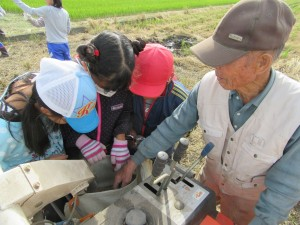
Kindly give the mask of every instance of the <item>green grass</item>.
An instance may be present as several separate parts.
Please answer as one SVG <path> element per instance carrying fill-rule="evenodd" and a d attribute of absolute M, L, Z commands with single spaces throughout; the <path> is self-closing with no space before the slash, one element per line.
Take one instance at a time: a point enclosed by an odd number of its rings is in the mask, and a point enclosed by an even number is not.
<path fill-rule="evenodd" d="M 112 1 L 102 0 L 63 0 L 63 5 L 65 9 L 69 12 L 71 18 L 74 19 L 95 18 L 113 16 L 119 16 L 136 14 L 140 13 L 155 12 L 163 11 L 196 8 L 217 5 L 233 4 L 239 0 L 182 0 L 178 1 L 170 0 L 116 0 Z M 12 0 L 2 0 L 1 5 L 6 11 L 11 12 L 21 12 L 21 10 L 14 4 Z M 25 3 L 32 7 L 39 7 L 45 5 L 44 1 L 30 0 L 24 0 L 24 4 Z"/>

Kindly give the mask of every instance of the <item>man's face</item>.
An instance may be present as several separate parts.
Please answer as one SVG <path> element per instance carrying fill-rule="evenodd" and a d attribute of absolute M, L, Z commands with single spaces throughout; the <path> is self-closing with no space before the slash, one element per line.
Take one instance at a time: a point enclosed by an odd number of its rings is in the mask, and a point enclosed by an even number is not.
<path fill-rule="evenodd" d="M 219 83 L 224 89 L 229 90 L 237 90 L 241 89 L 250 85 L 256 80 L 257 76 L 255 72 L 256 64 L 256 53 L 254 52 L 250 52 L 238 59 L 232 62 L 215 68 L 216 75 Z"/>

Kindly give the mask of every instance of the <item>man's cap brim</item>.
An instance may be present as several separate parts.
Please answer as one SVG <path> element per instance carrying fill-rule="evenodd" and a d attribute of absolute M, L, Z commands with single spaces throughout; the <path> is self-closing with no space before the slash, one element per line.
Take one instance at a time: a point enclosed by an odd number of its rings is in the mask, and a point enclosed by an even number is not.
<path fill-rule="evenodd" d="M 248 51 L 245 51 L 231 48 L 224 46 L 213 40 L 213 36 L 210 37 L 195 45 L 190 48 L 193 53 L 200 61 L 209 66 L 214 67 L 221 66 L 229 63 L 234 61 L 235 60 L 248 53 Z"/>

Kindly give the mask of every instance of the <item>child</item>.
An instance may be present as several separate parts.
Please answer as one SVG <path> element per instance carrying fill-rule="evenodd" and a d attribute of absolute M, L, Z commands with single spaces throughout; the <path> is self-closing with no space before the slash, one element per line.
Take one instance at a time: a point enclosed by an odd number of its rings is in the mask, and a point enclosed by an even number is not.
<path fill-rule="evenodd" d="M 0 48 L 1 56 L 0 57 L 8 57 L 9 55 L 7 50 L 3 44 L 4 43 L 0 42 Z"/>
<path fill-rule="evenodd" d="M 7 50 L 1 41 L 0 44 L 0 49 L 1 55 L 0 57 L 8 57 L 9 55 Z M 4 17 L 6 14 L 5 10 L 0 6 L 0 17 Z M 0 31 L 0 36 L 5 37 L 5 35 L 4 30 L 3 32 L 1 28 Z"/>
<path fill-rule="evenodd" d="M 27 73 L 16 78 L 10 83 L 1 97 L 0 120 L 0 165 L 4 171 L 8 170 L 20 164 L 41 159 L 65 159 L 68 157 L 64 154 L 63 141 L 58 125 L 67 123 L 76 131 L 82 133 L 88 132 L 94 129 L 98 123 L 98 116 L 95 109 L 96 97 L 96 91 L 94 83 L 90 77 L 77 63 L 70 61 L 61 61 L 49 58 L 41 59 L 40 74 Z"/>
<path fill-rule="evenodd" d="M 68 39 L 67 37 L 69 33 L 71 28 L 70 24 L 70 20 L 68 12 L 64 9 L 63 9 L 61 0 L 46 0 L 47 5 L 37 8 L 32 8 L 27 5 L 20 0 L 14 0 L 15 4 L 16 4 L 26 13 L 31 14 L 29 15 L 25 14 L 25 18 L 33 25 L 37 27 L 44 27 L 45 25 L 46 31 L 46 35 L 48 51 L 50 55 L 50 57 L 55 58 L 61 60 L 71 60 L 70 52 L 68 43 Z M 32 18 L 30 15 L 36 15 L 41 17 L 37 20 Z"/>
<path fill-rule="evenodd" d="M 133 109 L 134 113 L 133 120 L 133 130 L 132 132 L 133 136 L 140 135 L 147 138 L 165 118 L 171 115 L 174 110 L 187 98 L 188 91 L 178 80 L 174 80 L 174 62 L 172 53 L 165 47 L 159 44 L 151 44 L 149 43 L 141 53 L 136 58 L 136 63 L 132 78 L 131 84 L 129 88 L 133 94 Z M 171 154 L 171 149 L 167 151 Z"/>
<path fill-rule="evenodd" d="M 115 170 L 118 170 L 127 160 L 130 156 L 125 138 L 125 134 L 129 132 L 130 128 L 130 116 L 132 109 L 132 97 L 128 87 L 130 85 L 132 72 L 134 68 L 135 53 L 136 55 L 144 48 L 145 43 L 141 41 L 132 42 L 125 36 L 119 33 L 108 31 L 104 31 L 91 40 L 88 44 L 79 46 L 77 50 L 79 57 L 78 61 L 84 66 L 94 80 L 98 94 L 97 97 L 97 109 L 98 113 L 101 118 L 98 128 L 91 132 L 84 135 L 74 133 L 67 125 L 62 128 L 66 151 L 73 153 L 75 148 L 80 149 L 82 154 L 92 163 L 99 161 L 103 157 L 99 157 L 99 152 L 106 148 L 107 152 L 111 157 L 112 164 L 115 165 Z M 87 157 L 85 153 L 87 150 L 94 151 L 94 155 Z"/>

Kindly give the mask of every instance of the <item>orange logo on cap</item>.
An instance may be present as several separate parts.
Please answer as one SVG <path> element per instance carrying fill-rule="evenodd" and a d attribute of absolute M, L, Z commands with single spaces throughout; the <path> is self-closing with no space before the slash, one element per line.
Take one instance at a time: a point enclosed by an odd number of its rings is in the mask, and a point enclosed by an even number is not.
<path fill-rule="evenodd" d="M 92 109 L 93 110 L 95 108 L 95 104 L 97 103 L 94 102 L 90 102 L 78 110 L 77 114 L 77 118 L 80 118 L 90 113 Z"/>

